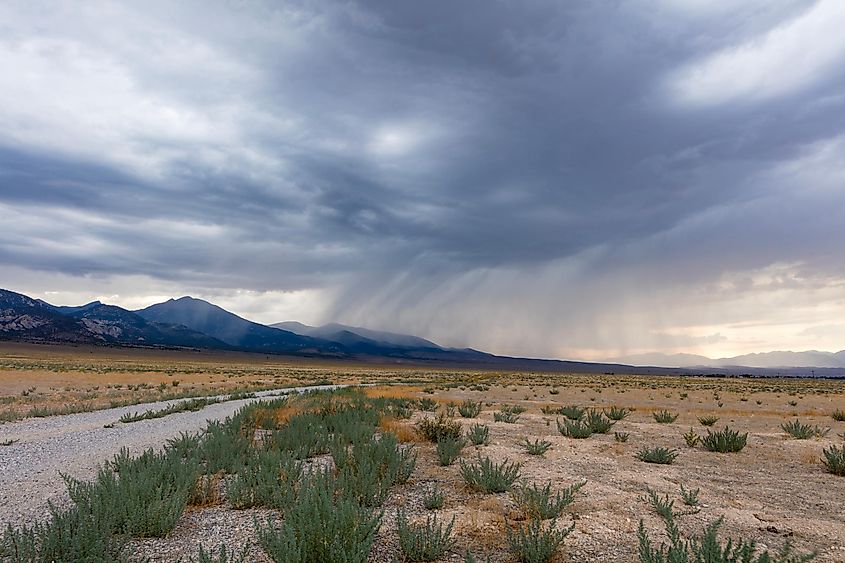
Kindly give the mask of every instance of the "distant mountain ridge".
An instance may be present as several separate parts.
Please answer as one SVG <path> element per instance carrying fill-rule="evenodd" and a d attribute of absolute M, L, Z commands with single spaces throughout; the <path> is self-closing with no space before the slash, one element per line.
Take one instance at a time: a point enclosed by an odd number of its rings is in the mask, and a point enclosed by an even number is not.
<path fill-rule="evenodd" d="M 429 340 L 416 336 L 333 323 L 317 327 L 291 321 L 268 326 L 245 319 L 209 302 L 186 296 L 134 311 L 96 301 L 80 306 L 58 306 L 14 292 L 0 289 L 0 340 L 30 342 L 203 349 L 303 356 L 321 358 L 398 364 L 449 366 L 501 370 L 529 370 L 554 372 L 689 375 L 701 374 L 710 375 L 804 376 L 845 377 L 845 352 L 777 352 L 711 360 L 703 356 L 687 355 L 633 355 L 618 363 L 602 363 L 498 356 L 468 348 L 460 349 L 443 347 Z M 759 367 L 736 364 L 745 361 L 756 364 L 810 360 L 823 365 L 800 367 Z M 710 361 L 725 364 L 717 366 L 705 366 Z M 676 363 L 690 366 L 674 367 Z"/>
<path fill-rule="evenodd" d="M 612 360 L 640 366 L 649 365 L 684 368 L 703 367 L 717 367 L 722 368 L 740 366 L 769 369 L 802 367 L 817 368 L 845 368 L 845 350 L 837 352 L 829 352 L 812 350 L 798 352 L 788 351 L 776 351 L 761 353 L 755 353 L 715 359 L 700 355 L 688 354 L 673 354 L 651 353 L 623 356 Z"/>

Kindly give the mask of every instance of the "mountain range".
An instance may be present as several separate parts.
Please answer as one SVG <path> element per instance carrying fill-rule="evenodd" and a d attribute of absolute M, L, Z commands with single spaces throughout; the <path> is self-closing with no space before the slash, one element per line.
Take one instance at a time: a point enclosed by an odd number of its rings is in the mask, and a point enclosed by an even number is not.
<path fill-rule="evenodd" d="M 634 365 L 655 365 L 684 368 L 716 367 L 721 368 L 740 366 L 771 369 L 796 367 L 825 368 L 845 368 L 845 350 L 833 352 L 810 350 L 797 352 L 791 351 L 776 351 L 761 353 L 755 353 L 715 359 L 700 355 L 690 354 L 673 354 L 651 353 L 623 356 L 613 360 L 622 363 Z"/>
<path fill-rule="evenodd" d="M 618 362 L 602 363 L 498 356 L 468 348 L 447 348 L 421 337 L 333 323 L 315 327 L 292 321 L 266 325 L 250 321 L 209 302 L 186 296 L 133 311 L 96 301 L 80 306 L 58 306 L 14 292 L 0 289 L 0 340 L 42 343 L 61 343 L 143 347 L 204 349 L 302 356 L 340 360 L 476 367 L 482 369 L 560 371 L 591 373 L 668 374 L 691 374 L 810 375 L 807 366 L 815 366 L 814 375 L 836 377 L 845 376 L 845 352 L 776 352 L 712 360 L 703 356 L 687 355 L 643 355 L 620 358 Z"/>

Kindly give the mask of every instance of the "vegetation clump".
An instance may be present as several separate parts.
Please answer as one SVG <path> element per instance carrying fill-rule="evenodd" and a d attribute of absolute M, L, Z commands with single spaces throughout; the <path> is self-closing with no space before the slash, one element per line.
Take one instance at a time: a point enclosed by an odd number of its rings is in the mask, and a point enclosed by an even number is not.
<path fill-rule="evenodd" d="M 526 438 L 519 444 L 525 448 L 527 453 L 531 455 L 542 455 L 552 446 L 551 442 L 544 440 L 536 439 L 532 442 Z"/>
<path fill-rule="evenodd" d="M 727 427 L 718 431 L 708 430 L 707 436 L 701 438 L 701 444 L 706 450 L 723 453 L 735 453 L 740 451 L 746 446 L 748 433 L 741 434 Z"/>
<path fill-rule="evenodd" d="M 542 487 L 536 484 L 520 486 L 514 489 L 511 494 L 515 502 L 528 518 L 544 520 L 556 518 L 561 514 L 563 510 L 575 500 L 576 493 L 586 484 L 586 480 L 582 480 L 558 492 L 553 492 L 549 483 Z"/>
<path fill-rule="evenodd" d="M 671 449 L 664 447 L 656 447 L 652 448 L 644 448 L 637 452 L 636 457 L 640 460 L 647 463 L 662 464 L 672 464 L 678 456 L 677 450 Z"/>
<path fill-rule="evenodd" d="M 410 524 L 404 512 L 400 510 L 397 514 L 397 528 L 400 547 L 406 560 L 411 562 L 428 561 L 433 561 L 439 558 L 454 546 L 456 540 L 451 536 L 455 521 L 455 517 L 444 527 L 443 523 L 438 521 L 437 517 L 432 515 L 427 516 L 425 524 Z"/>
<path fill-rule="evenodd" d="M 520 527 L 515 531 L 507 527 L 507 537 L 508 549 L 520 563 L 547 563 L 551 560 L 566 537 L 574 530 L 575 524 L 561 530 L 556 529 L 556 521 L 552 521 L 546 526 L 539 520 L 530 520 L 528 524 Z"/>
<path fill-rule="evenodd" d="M 489 434 L 489 427 L 475 422 L 467 431 L 467 437 L 472 444 L 476 446 L 486 445 L 490 443 Z"/>
<path fill-rule="evenodd" d="M 436 453 L 440 466 L 449 466 L 453 464 L 456 459 L 460 456 L 462 450 L 465 445 L 465 442 L 463 438 L 455 438 L 451 436 L 446 436 L 438 441 L 436 447 Z"/>
<path fill-rule="evenodd" d="M 698 418 L 699 423 L 704 426 L 709 427 L 713 426 L 719 419 L 719 417 L 712 415 L 705 415 Z"/>
<path fill-rule="evenodd" d="M 797 418 L 794 421 L 780 424 L 782 429 L 796 439 L 807 439 L 815 437 L 820 438 L 825 436 L 830 430 L 830 428 L 822 428 L 817 425 L 803 424 Z"/>
<path fill-rule="evenodd" d="M 496 465 L 489 457 L 482 458 L 479 456 L 476 462 L 468 463 L 460 460 L 460 473 L 469 487 L 475 490 L 487 493 L 501 493 L 510 490 L 514 482 L 519 478 L 521 463 L 511 462 L 507 459 Z"/>
<path fill-rule="evenodd" d="M 663 424 L 671 423 L 675 421 L 678 417 L 678 413 L 672 413 L 666 410 L 664 410 L 653 413 L 653 417 L 656 422 Z"/>
<path fill-rule="evenodd" d="M 592 409 L 590 409 L 586 414 L 585 424 L 589 427 L 592 433 L 605 434 L 609 432 L 615 424 L 617 422 L 607 418 L 599 411 Z"/>
<path fill-rule="evenodd" d="M 441 413 L 437 418 L 428 417 L 424 418 L 417 423 L 416 428 L 419 434 L 432 443 L 436 443 L 446 438 L 460 439 L 462 433 L 462 429 L 460 423 L 454 420 L 449 419 Z"/>
<path fill-rule="evenodd" d="M 558 413 L 563 416 L 570 420 L 575 421 L 579 421 L 584 415 L 587 410 L 576 405 L 567 405 L 569 406 L 564 406 L 558 409 Z"/>
<path fill-rule="evenodd" d="M 615 421 L 620 421 L 626 418 L 631 414 L 631 410 L 624 408 L 620 408 L 616 406 L 611 406 L 610 409 L 604 411 L 605 416 L 609 419 Z"/>
<path fill-rule="evenodd" d="M 481 413 L 482 409 L 482 404 L 480 401 L 476 402 L 471 400 L 464 400 L 458 407 L 458 411 L 462 417 L 467 418 L 475 418 Z"/>
<path fill-rule="evenodd" d="M 824 449 L 823 452 L 824 456 L 823 461 L 828 471 L 833 474 L 839 476 L 845 476 L 845 446 L 840 447 L 832 446 L 828 449 Z"/>
<path fill-rule="evenodd" d="M 446 494 L 436 486 L 433 486 L 426 490 L 423 496 L 423 505 L 428 510 L 434 510 L 442 508 L 445 502 Z"/>
<path fill-rule="evenodd" d="M 579 420 L 564 419 L 562 423 L 560 419 L 556 419 L 558 431 L 564 436 L 575 439 L 585 439 L 590 437 L 593 432 L 589 425 Z"/>

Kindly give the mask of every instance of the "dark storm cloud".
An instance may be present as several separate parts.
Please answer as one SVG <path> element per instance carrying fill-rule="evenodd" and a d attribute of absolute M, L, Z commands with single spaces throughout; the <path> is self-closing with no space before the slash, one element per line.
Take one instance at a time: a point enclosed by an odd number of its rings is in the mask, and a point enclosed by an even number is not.
<path fill-rule="evenodd" d="M 0 97 L 0 209 L 5 217 L 0 262 L 19 268 L 76 275 L 140 275 L 210 291 L 331 289 L 330 316 L 439 335 L 451 325 L 450 342 L 499 346 L 500 339 L 485 328 L 428 313 L 446 308 L 482 323 L 536 324 L 528 345 L 501 345 L 502 351 L 558 354 L 561 339 L 598 350 L 615 336 L 589 337 L 610 307 L 646 313 L 653 304 L 650 292 L 705 282 L 786 263 L 815 279 L 839 279 L 841 261 L 845 111 L 845 52 L 836 36 L 820 43 L 825 22 L 845 16 L 834 2 L 674 3 L 670 2 L 402 3 L 388 2 L 158 3 L 139 11 L 129 4 L 43 10 L 22 4 L 0 8 L 0 67 L 6 87 Z M 630 332 L 654 332 L 650 345 L 664 342 L 665 326 L 634 323 Z M 559 330 L 561 314 L 587 324 L 583 334 Z M 606 281 L 623 278 L 642 285 L 629 291 Z M 807 41 L 799 57 L 790 50 L 796 36 Z M 673 342 L 694 342 L 698 336 L 675 336 Z"/>

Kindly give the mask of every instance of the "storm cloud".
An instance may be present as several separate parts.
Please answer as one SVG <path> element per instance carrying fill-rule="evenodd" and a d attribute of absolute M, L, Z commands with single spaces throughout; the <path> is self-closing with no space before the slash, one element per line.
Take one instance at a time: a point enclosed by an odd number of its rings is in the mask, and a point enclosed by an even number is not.
<path fill-rule="evenodd" d="M 338 321 L 419 334 L 447 345 L 470 346 L 500 353 L 596 359 L 653 350 L 724 355 L 781 348 L 845 349 L 845 34 L 845 6 L 836 0 L 720 2 L 384 2 L 184 2 L 114 3 L 8 2 L 0 6 L 0 286 L 63 303 L 97 298 L 134 307 L 184 293 L 204 297 L 257 321 Z"/>

